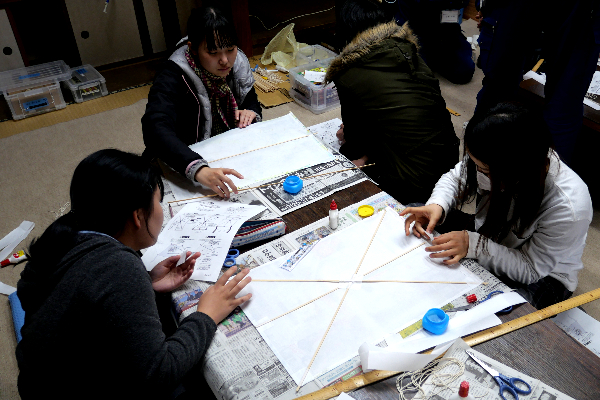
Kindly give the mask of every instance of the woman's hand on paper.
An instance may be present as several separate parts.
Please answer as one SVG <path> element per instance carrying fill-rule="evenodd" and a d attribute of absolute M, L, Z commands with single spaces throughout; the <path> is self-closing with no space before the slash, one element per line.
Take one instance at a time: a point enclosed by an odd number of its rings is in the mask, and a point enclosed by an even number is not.
<path fill-rule="evenodd" d="M 178 288 L 190 278 L 193 272 L 196 260 L 200 255 L 199 251 L 193 255 L 189 250 L 186 254 L 186 261 L 177 266 L 180 256 L 172 256 L 160 262 L 149 272 L 152 282 L 153 289 L 157 292 L 166 293 Z"/>
<path fill-rule="evenodd" d="M 251 281 L 251 278 L 246 276 L 249 272 L 248 268 L 244 269 L 229 281 L 237 269 L 235 267 L 231 267 L 219 278 L 215 284 L 207 289 L 201 296 L 197 307 L 197 311 L 202 312 L 211 317 L 217 325 L 224 319 L 236 308 L 251 298 L 252 294 L 249 293 L 242 297 L 236 298 L 237 294 Z"/>
<path fill-rule="evenodd" d="M 240 128 L 245 128 L 245 127 L 250 125 L 255 118 L 257 114 L 254 111 L 250 110 L 236 110 L 235 113 L 235 119 L 237 123 L 237 127 Z"/>
<path fill-rule="evenodd" d="M 233 169 L 223 168 L 216 168 L 204 167 L 196 172 L 195 180 L 203 185 L 208 187 L 221 197 L 226 199 L 230 197 L 230 188 L 236 195 L 239 191 L 232 180 L 225 175 L 233 175 L 240 179 L 244 179 L 240 173 Z"/>
<path fill-rule="evenodd" d="M 469 237 L 467 231 L 453 231 L 440 235 L 432 240 L 433 245 L 425 248 L 426 252 L 434 252 L 428 257 L 433 258 L 450 258 L 442 262 L 448 266 L 457 263 L 468 254 L 469 242 Z"/>
<path fill-rule="evenodd" d="M 423 237 L 428 240 L 429 240 L 433 230 L 443 215 L 443 208 L 435 203 L 420 207 L 407 207 L 398 215 L 403 216 L 410 214 L 405 221 L 405 230 L 406 236 L 410 235 L 410 226 L 414 221 L 413 234 L 419 238 Z M 422 227 L 427 226 L 426 230 Z"/>

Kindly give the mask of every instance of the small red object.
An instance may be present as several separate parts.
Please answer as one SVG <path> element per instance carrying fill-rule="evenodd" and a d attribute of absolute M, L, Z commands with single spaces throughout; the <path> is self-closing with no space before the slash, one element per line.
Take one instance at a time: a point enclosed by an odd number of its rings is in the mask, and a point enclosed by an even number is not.
<path fill-rule="evenodd" d="M 470 303 L 475 303 L 477 300 L 477 298 L 475 294 L 471 294 L 466 297 L 467 302 Z"/>
<path fill-rule="evenodd" d="M 459 396 L 462 397 L 467 397 L 469 393 L 469 383 L 466 381 L 462 381 L 464 382 L 461 382 L 459 390 Z"/>
<path fill-rule="evenodd" d="M 337 203 L 336 205 L 335 200 L 332 200 L 331 204 L 330 205 L 330 210 L 337 210 Z"/>

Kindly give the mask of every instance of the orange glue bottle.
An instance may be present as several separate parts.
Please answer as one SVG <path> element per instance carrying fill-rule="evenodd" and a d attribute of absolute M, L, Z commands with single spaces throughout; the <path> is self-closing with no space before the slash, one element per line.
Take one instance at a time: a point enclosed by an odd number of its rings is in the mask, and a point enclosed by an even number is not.
<path fill-rule="evenodd" d="M 448 400 L 476 400 L 470 395 L 469 394 L 469 384 L 467 381 L 463 381 L 460 385 L 458 393 L 456 393 L 449 398 Z"/>

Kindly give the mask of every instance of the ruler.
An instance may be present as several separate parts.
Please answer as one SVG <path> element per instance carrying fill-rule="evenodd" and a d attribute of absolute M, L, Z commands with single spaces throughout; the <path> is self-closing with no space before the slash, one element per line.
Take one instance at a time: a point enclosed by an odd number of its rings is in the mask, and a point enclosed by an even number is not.
<path fill-rule="evenodd" d="M 501 336 L 556 315 L 560 313 L 587 303 L 600 298 L 600 288 L 566 300 L 548 307 L 488 329 L 463 338 L 463 339 L 470 347 Z M 325 400 L 337 396 L 342 392 L 347 392 L 358 389 L 369 384 L 383 380 L 399 374 L 399 371 L 390 371 L 374 370 L 349 379 L 336 384 L 297 398 L 297 400 Z M 432 350 L 421 352 L 426 355 Z"/>

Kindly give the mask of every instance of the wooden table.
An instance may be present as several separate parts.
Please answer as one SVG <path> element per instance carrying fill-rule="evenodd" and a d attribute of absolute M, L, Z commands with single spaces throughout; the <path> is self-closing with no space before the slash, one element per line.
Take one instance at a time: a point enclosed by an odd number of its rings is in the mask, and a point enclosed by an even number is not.
<path fill-rule="evenodd" d="M 600 400 L 600 358 L 566 334 L 550 320 L 546 320 L 475 346 L 475 349 L 564 393 L 578 400 Z M 288 229 L 292 231 L 309 224 L 327 215 L 331 198 L 335 199 L 341 209 L 380 192 L 378 187 L 367 181 L 348 188 L 284 216 Z M 354 391 L 351 396 L 357 399 L 398 399 L 394 377 Z M 503 322 L 509 321 L 536 311 L 534 307 L 527 303 L 516 307 L 507 315 L 498 315 Z"/>

